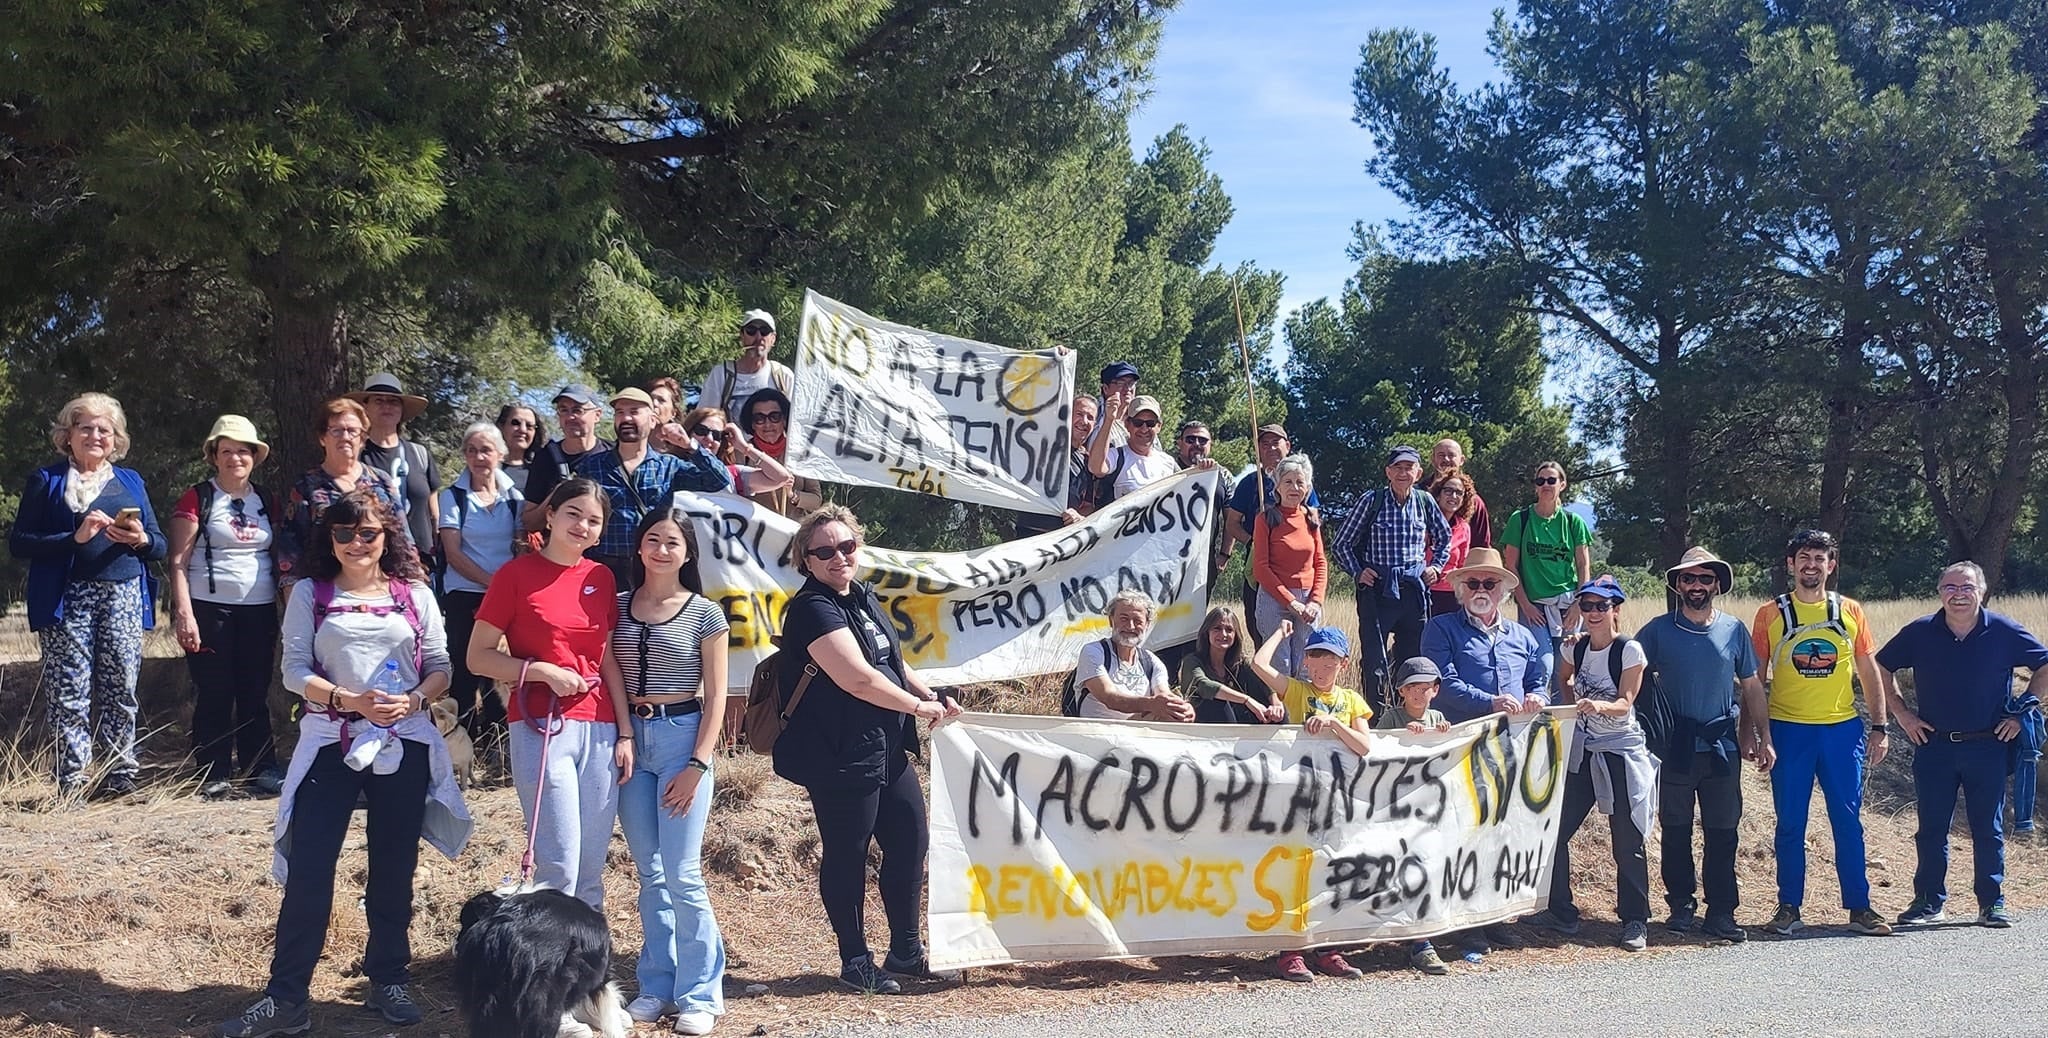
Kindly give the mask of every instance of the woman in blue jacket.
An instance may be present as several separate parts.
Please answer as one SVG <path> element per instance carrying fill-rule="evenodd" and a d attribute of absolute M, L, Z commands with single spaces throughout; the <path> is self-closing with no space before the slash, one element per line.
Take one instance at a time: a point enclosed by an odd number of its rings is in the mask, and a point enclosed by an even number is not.
<path fill-rule="evenodd" d="M 56 778 L 60 796 L 82 795 L 90 776 L 95 744 L 109 756 L 105 776 L 92 795 L 120 797 L 136 790 L 136 687 L 143 631 L 154 626 L 155 579 L 146 564 L 164 558 L 169 543 L 161 531 L 139 473 L 115 465 L 131 447 L 123 410 L 114 397 L 86 392 L 62 407 L 52 428 L 52 444 L 66 457 L 31 474 L 8 542 L 13 555 L 29 563 L 27 594 L 31 629 L 37 633 L 44 659 L 43 685 L 49 692 L 49 725 L 56 738 Z"/>

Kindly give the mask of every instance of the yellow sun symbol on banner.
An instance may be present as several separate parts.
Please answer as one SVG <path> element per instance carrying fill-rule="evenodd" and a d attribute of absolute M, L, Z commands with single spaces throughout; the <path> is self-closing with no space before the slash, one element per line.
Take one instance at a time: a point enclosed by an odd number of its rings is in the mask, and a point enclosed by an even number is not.
<path fill-rule="evenodd" d="M 1014 412 L 1020 414 L 1033 414 L 1058 402 L 1060 395 L 1060 367 L 1055 359 L 1036 355 L 1020 355 L 1009 358 L 1005 363 L 999 384 L 1002 404 Z"/>

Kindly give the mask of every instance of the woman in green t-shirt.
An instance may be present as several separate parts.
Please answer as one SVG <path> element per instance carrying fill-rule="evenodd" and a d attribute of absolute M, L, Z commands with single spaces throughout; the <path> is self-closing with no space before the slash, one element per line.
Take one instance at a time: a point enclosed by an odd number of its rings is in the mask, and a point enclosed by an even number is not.
<path fill-rule="evenodd" d="M 1591 529 L 1581 516 L 1562 508 L 1567 483 L 1562 465 L 1548 460 L 1537 467 L 1534 476 L 1536 503 L 1516 511 L 1506 522 L 1499 545 L 1505 567 L 1516 572 L 1522 581 L 1514 595 L 1524 623 L 1549 641 L 1553 661 L 1551 683 L 1554 692 L 1556 685 L 1556 660 L 1563 641 L 1578 631 L 1579 619 L 1573 591 L 1590 579 Z"/>

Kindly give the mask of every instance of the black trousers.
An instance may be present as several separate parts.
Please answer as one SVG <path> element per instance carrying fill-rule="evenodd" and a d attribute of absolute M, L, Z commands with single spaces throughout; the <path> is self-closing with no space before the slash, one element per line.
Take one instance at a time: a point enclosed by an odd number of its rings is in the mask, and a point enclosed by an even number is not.
<path fill-rule="evenodd" d="M 1393 670 L 1408 659 L 1421 655 L 1421 640 L 1428 609 L 1428 591 L 1418 578 L 1401 577 L 1401 598 L 1391 599 L 1382 596 L 1376 587 L 1359 587 L 1356 604 L 1359 616 L 1361 643 L 1356 656 L 1363 692 L 1376 715 L 1385 713 L 1388 702 L 1387 685 Z M 1388 636 L 1392 638 L 1391 655 L 1388 648 Z"/>
<path fill-rule="evenodd" d="M 856 794 L 808 786 L 821 839 L 819 895 L 835 934 L 843 964 L 871 955 L 863 926 L 868 853 L 871 843 L 879 844 L 882 859 L 879 874 L 879 889 L 891 934 L 891 950 L 901 955 L 914 954 L 922 948 L 919 930 L 928 833 L 923 794 L 905 756 L 894 766 L 895 775 L 880 788 Z"/>
<path fill-rule="evenodd" d="M 1628 773 L 1625 761 L 1614 754 L 1588 754 L 1578 771 L 1567 773 L 1548 910 L 1568 923 L 1581 917 L 1572 892 L 1569 843 L 1596 805 L 1591 768 L 1605 765 L 1611 778 L 1614 800 L 1610 829 L 1617 884 L 1617 916 L 1622 922 L 1649 920 L 1649 881 L 1645 848 L 1645 834 L 1638 829 L 1630 812 Z"/>
<path fill-rule="evenodd" d="M 488 732 L 502 733 L 507 722 L 504 703 L 493 693 L 491 681 L 473 674 L 466 664 L 466 654 L 483 596 L 482 592 L 452 591 L 443 594 L 441 598 L 447 642 L 452 668 L 450 695 L 456 705 L 464 727 L 473 739 L 479 739 Z"/>
<path fill-rule="evenodd" d="M 1660 772 L 1661 870 L 1667 902 L 1673 909 L 1696 909 L 1698 884 L 1703 881 L 1708 914 L 1732 914 L 1740 904 L 1735 869 L 1737 829 L 1741 815 L 1740 759 L 1723 763 L 1710 753 L 1700 752 L 1664 762 Z M 1692 848 L 1695 806 L 1704 832 L 1701 874 L 1696 878 Z"/>
<path fill-rule="evenodd" d="M 194 757 L 200 767 L 202 781 L 230 780 L 240 773 L 254 774 L 277 765 L 268 706 L 268 695 L 275 669 L 280 624 L 276 604 L 247 605 L 214 603 L 193 599 L 192 606 L 202 648 L 185 656 L 195 693 L 191 731 Z"/>
<path fill-rule="evenodd" d="M 333 905 L 338 859 L 359 794 L 367 798 L 366 822 L 368 865 L 365 904 L 369 935 L 362 970 L 374 986 L 409 983 L 409 929 L 413 912 L 413 884 L 421 840 L 429 778 L 428 749 L 420 743 L 404 742 L 400 768 L 388 776 L 348 768 L 338 743 L 321 747 L 293 796 L 287 880 L 276 926 L 275 946 L 266 993 L 281 1002 L 306 1003 L 311 978 L 324 946 Z"/>

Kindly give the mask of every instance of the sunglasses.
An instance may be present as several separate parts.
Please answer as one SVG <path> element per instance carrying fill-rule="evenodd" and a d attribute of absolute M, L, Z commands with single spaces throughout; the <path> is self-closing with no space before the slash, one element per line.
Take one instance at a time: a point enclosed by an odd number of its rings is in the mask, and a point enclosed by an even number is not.
<path fill-rule="evenodd" d="M 810 548 L 805 551 L 805 555 L 819 561 L 830 561 L 838 556 L 853 557 L 859 546 L 858 542 L 851 540 L 845 540 L 833 545 Z"/>
<path fill-rule="evenodd" d="M 748 418 L 751 424 L 757 425 L 774 423 L 781 424 L 786 421 L 786 414 L 780 410 L 770 412 L 756 412 Z"/>
<path fill-rule="evenodd" d="M 773 333 L 774 330 L 764 325 L 757 324 L 753 324 L 741 328 L 742 334 L 756 336 L 765 336 Z"/>
<path fill-rule="evenodd" d="M 1157 419 L 1147 419 L 1131 418 L 1127 420 L 1128 424 L 1135 428 L 1147 429 L 1156 428 L 1162 423 Z"/>
<path fill-rule="evenodd" d="M 1718 582 L 1718 578 L 1712 573 L 1705 574 L 1693 573 L 1678 573 L 1677 582 L 1680 586 L 1696 585 L 1715 586 Z"/>
<path fill-rule="evenodd" d="M 1478 579 L 1468 579 L 1463 582 L 1465 587 L 1469 591 L 1492 591 L 1497 589 L 1502 585 L 1503 581 L 1497 578 Z"/>
<path fill-rule="evenodd" d="M 1555 485 L 1561 482 L 1561 477 L 1548 476 L 1546 477 L 1538 477 L 1533 480 L 1534 484 L 1538 486 L 1548 486 Z"/>
<path fill-rule="evenodd" d="M 1582 600 L 1578 602 L 1578 607 L 1581 612 L 1602 613 L 1610 612 L 1614 607 L 1615 603 L 1610 600 L 1602 598 L 1593 600 Z"/>
<path fill-rule="evenodd" d="M 725 429 L 713 429 L 700 424 L 692 427 L 687 431 L 694 437 L 714 439 L 724 435 Z"/>
<path fill-rule="evenodd" d="M 366 544 L 376 541 L 384 535 L 382 527 L 345 527 L 337 526 L 330 529 L 330 536 L 335 544 L 348 544 L 360 541 Z"/>
<path fill-rule="evenodd" d="M 1188 435 L 1182 438 L 1182 442 L 1192 445 L 1209 445 L 1212 441 L 1212 437 Z"/>

